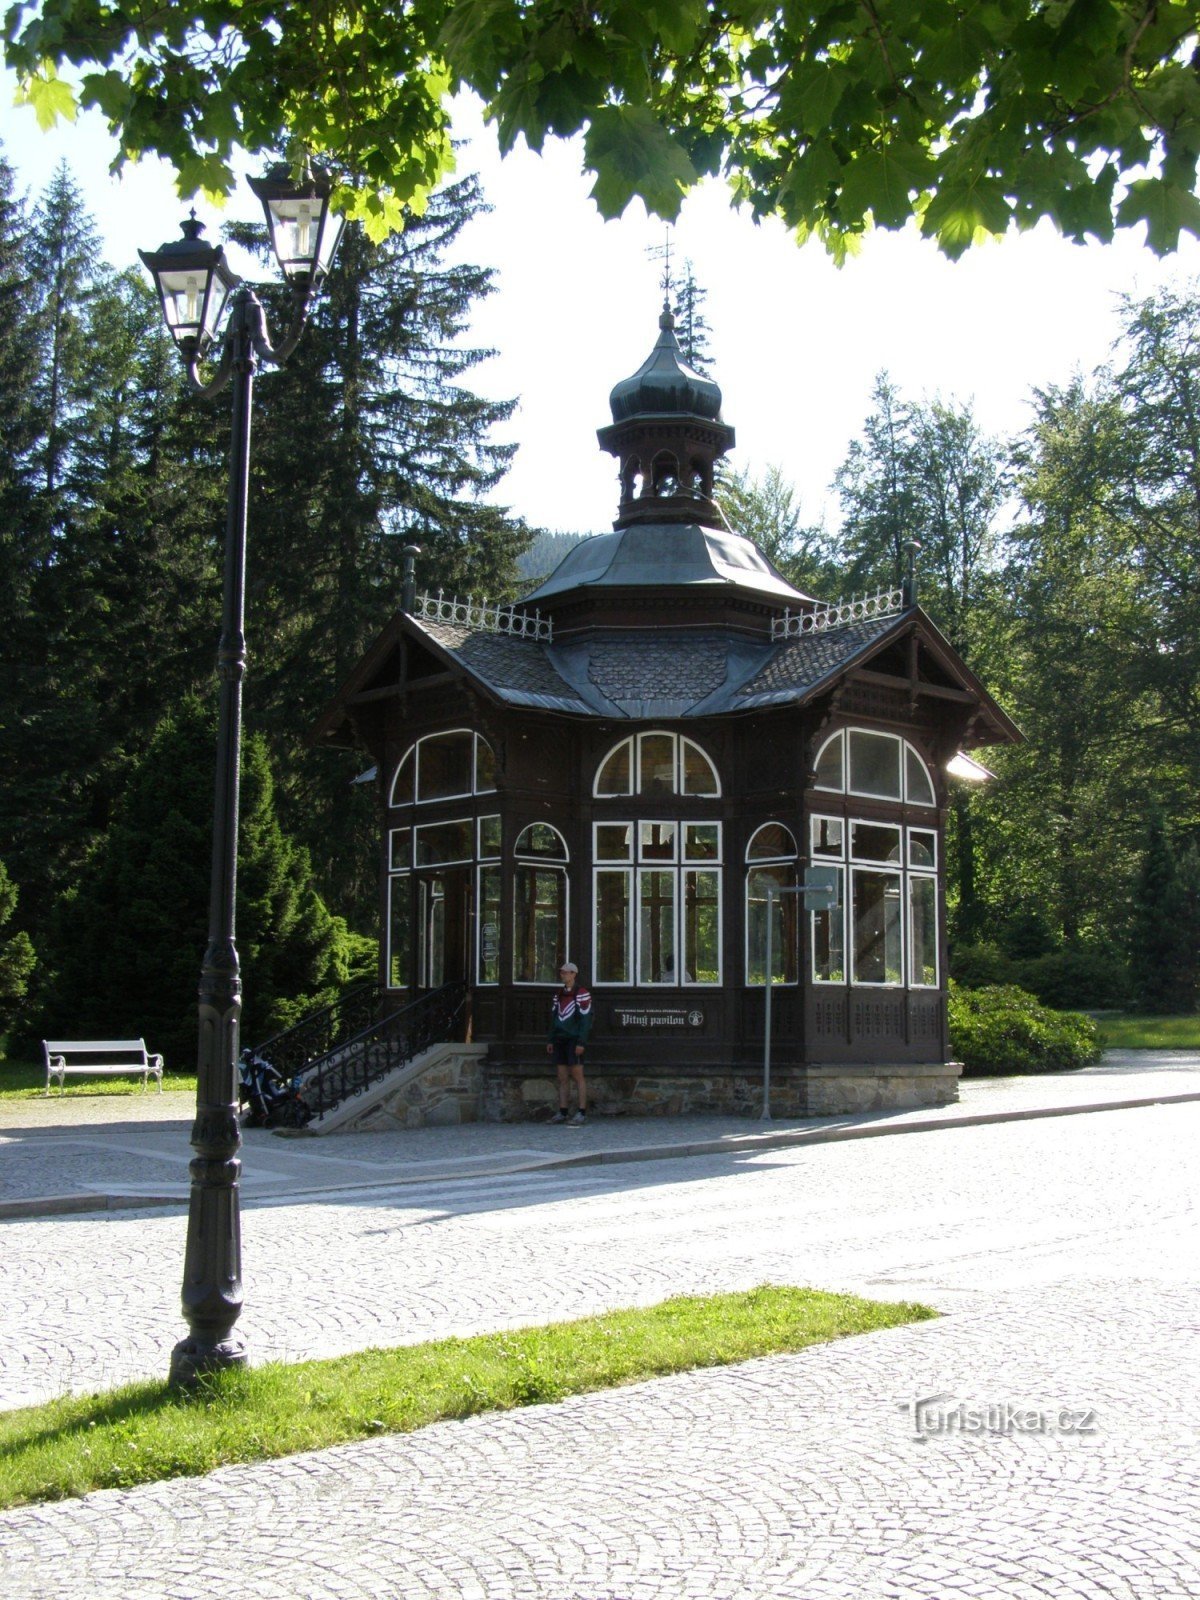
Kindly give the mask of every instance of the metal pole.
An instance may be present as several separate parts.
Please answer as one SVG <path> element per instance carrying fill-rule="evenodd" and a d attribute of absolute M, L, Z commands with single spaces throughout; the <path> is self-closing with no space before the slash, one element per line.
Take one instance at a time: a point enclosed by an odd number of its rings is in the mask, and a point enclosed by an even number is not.
<path fill-rule="evenodd" d="M 775 885 L 768 882 L 766 891 L 767 897 L 766 906 L 765 1003 L 764 1029 L 763 1103 L 760 1120 L 771 1120 L 770 1103 L 770 1065 L 772 1009 L 773 925 L 773 910 L 775 902 Z"/>
<path fill-rule="evenodd" d="M 244 615 L 246 533 L 253 378 L 256 367 L 255 337 L 262 317 L 248 289 L 235 291 L 228 334 L 233 404 L 223 582 L 222 629 L 218 654 L 219 706 L 208 943 L 200 976 L 197 1111 L 192 1133 L 191 1187 L 182 1297 L 183 1314 L 192 1332 L 172 1352 L 170 1382 L 187 1385 L 204 1373 L 247 1363 L 244 1341 L 233 1329 L 242 1310 L 239 1132 L 237 1090 L 241 997 L 240 965 L 235 940 L 236 876 L 238 840 L 242 683 L 246 666 Z"/>

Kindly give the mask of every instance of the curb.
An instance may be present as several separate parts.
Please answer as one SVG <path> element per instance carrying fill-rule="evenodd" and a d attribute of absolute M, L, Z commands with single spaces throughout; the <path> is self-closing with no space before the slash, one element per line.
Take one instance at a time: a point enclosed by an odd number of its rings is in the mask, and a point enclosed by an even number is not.
<path fill-rule="evenodd" d="M 775 1133 L 727 1135 L 719 1139 L 586 1152 L 519 1163 L 498 1163 L 495 1168 L 458 1174 L 391 1176 L 366 1182 L 242 1197 L 242 1207 L 286 1204 L 333 1194 L 390 1190 L 417 1185 L 458 1182 L 577 1167 L 643 1162 L 718 1154 L 747 1154 L 799 1145 L 821 1144 L 1060 1117 L 1200 1102 L 1200 1091 L 1067 1106 L 1044 1107 L 931 1118 L 921 1122 L 817 1128 L 793 1128 Z M 0 1220 L 105 1211 L 184 1207 L 188 1196 L 140 1196 L 88 1193 L 0 1201 Z"/>

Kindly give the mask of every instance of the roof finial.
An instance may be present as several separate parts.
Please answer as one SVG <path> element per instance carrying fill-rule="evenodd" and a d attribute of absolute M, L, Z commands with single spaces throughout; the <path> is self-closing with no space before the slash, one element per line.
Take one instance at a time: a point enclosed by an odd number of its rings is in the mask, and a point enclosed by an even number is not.
<path fill-rule="evenodd" d="M 664 313 L 669 312 L 674 281 L 672 273 L 672 237 L 670 225 L 664 228 L 664 244 L 647 247 L 646 254 L 662 262 L 662 270 L 659 284 L 663 294 L 663 305 Z M 662 326 L 668 326 L 663 322 Z"/>

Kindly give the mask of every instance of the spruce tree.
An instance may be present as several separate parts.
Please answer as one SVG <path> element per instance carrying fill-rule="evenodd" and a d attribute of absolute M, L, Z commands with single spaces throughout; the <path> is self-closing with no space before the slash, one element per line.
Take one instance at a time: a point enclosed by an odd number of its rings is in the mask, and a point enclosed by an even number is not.
<path fill-rule="evenodd" d="M 672 305 L 676 328 L 676 333 L 685 361 L 696 371 L 704 375 L 711 375 L 714 365 L 711 349 L 712 330 L 704 314 L 704 305 L 709 292 L 697 281 L 692 261 L 687 259 Z"/>
<path fill-rule="evenodd" d="M 0 1033 L 7 1029 L 27 991 L 29 980 L 36 964 L 36 957 L 32 943 L 25 931 L 19 930 L 0 942 Z M 0 929 L 10 921 L 18 901 L 18 892 L 8 875 L 3 862 L 0 862 Z"/>
<path fill-rule="evenodd" d="M 267 731 L 281 768 L 290 774 L 285 797 L 288 825 L 310 846 L 324 890 L 345 913 L 373 923 L 376 825 L 369 792 L 351 788 L 353 758 L 309 749 L 305 737 L 320 709 L 399 604 L 405 543 L 419 544 L 418 588 L 503 599 L 517 592 L 516 562 L 532 536 L 523 522 L 490 500 L 516 449 L 491 438 L 515 404 L 482 398 L 467 386 L 471 372 L 490 353 L 463 340 L 472 306 L 492 289 L 490 271 L 455 260 L 462 231 L 484 206 L 476 179 L 466 178 L 437 193 L 403 233 L 375 246 L 357 227 L 348 229 L 307 331 L 286 369 L 264 376 L 256 389 L 248 564 L 248 722 Z M 286 324 L 287 296 L 264 290 L 273 328 Z M 263 248 L 255 231 L 236 230 L 238 241 Z"/>
<path fill-rule="evenodd" d="M 52 521 L 59 521 L 63 479 L 72 447 L 73 426 L 83 395 L 82 370 L 87 347 L 84 312 L 99 262 L 97 229 L 66 162 L 61 163 L 34 211 L 30 240 L 30 263 L 39 299 L 38 309 L 46 358 L 36 391 L 43 431 L 42 486 L 50 504 Z"/>
<path fill-rule="evenodd" d="M 215 715 L 194 700 L 164 720 L 138 763 L 110 825 L 49 920 L 45 940 L 46 979 L 38 986 L 42 1028 L 98 1037 L 143 1035 L 173 1069 L 191 1068 L 196 1052 L 196 989 L 206 939 L 210 874 Z M 243 746 L 237 940 L 244 984 L 243 1039 L 250 1044 L 334 997 L 347 975 L 344 924 L 331 916 L 313 886 L 308 855 L 284 834 L 278 820 L 271 767 L 263 738 L 251 733 Z"/>

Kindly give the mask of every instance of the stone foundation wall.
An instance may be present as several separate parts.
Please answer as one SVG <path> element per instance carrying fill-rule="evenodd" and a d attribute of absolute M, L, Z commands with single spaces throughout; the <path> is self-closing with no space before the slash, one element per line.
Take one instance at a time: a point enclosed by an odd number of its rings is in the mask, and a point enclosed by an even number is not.
<path fill-rule="evenodd" d="M 940 1106 L 957 1101 L 959 1070 L 958 1064 L 874 1064 L 822 1065 L 775 1069 L 771 1082 L 771 1112 L 778 1118 L 836 1115 Z M 705 1070 L 659 1074 L 651 1072 L 611 1072 L 599 1069 L 587 1073 L 589 1109 L 599 1115 L 665 1116 L 698 1114 L 759 1116 L 763 1106 L 762 1074 Z M 513 1122 L 538 1119 L 552 1114 L 558 1102 L 554 1074 L 534 1067 L 525 1068 L 488 1063 L 483 1067 L 482 1121 Z"/>
<path fill-rule="evenodd" d="M 339 1106 L 318 1123 L 309 1124 L 309 1131 L 316 1134 L 383 1131 L 392 1129 L 465 1123 L 479 1120 L 483 1098 L 483 1061 L 487 1046 L 453 1043 L 435 1047 L 415 1062 Z"/>

